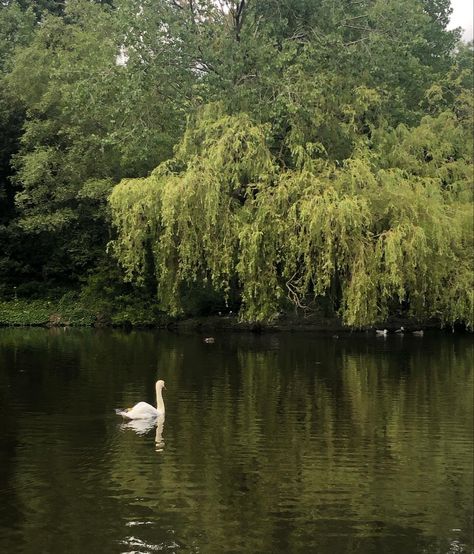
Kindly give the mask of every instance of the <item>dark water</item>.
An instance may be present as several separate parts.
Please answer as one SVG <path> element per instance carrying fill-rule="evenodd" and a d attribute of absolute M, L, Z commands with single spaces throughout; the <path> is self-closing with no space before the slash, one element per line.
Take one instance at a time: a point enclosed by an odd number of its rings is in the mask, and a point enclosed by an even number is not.
<path fill-rule="evenodd" d="M 376 554 L 381 553 L 469 553 L 473 549 L 473 344 L 470 336 L 376 337 L 320 338 L 311 334 L 217 335 L 215 344 L 203 344 L 201 336 L 166 333 L 78 330 L 0 329 L 0 553 L 120 553 L 143 552 Z M 125 429 L 113 410 L 143 400 L 154 402 L 154 381 L 165 378 L 166 417 L 159 447 L 155 447 L 156 430 Z"/>

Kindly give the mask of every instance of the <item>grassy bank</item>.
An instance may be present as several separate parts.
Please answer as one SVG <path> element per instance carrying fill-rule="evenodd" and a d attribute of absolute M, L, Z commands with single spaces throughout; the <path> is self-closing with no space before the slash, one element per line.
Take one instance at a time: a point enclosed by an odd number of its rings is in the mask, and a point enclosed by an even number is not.
<path fill-rule="evenodd" d="M 54 300 L 22 300 L 0 300 L 0 325 L 12 326 L 16 325 L 35 326 L 63 326 L 67 325 L 84 326 L 88 326 L 93 325 L 96 315 L 84 307 L 72 302 L 71 303 Z"/>
<path fill-rule="evenodd" d="M 98 302 L 94 304 L 83 302 L 79 297 L 72 294 L 67 294 L 59 299 L 0 299 L 0 326 L 132 326 L 162 326 L 168 323 L 168 319 L 151 306 L 138 304 L 124 304 L 118 299 L 116 306 Z"/>

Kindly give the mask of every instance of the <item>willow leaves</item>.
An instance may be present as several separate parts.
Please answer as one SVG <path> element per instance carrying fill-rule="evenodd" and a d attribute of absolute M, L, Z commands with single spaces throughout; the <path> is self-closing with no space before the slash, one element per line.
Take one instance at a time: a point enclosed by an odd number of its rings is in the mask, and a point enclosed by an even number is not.
<path fill-rule="evenodd" d="M 451 112 L 424 119 L 418 128 L 399 127 L 394 131 L 379 129 L 369 147 L 361 145 L 350 159 L 338 166 L 320 159 L 304 165 L 295 160 L 293 169 L 278 165 L 267 144 L 267 127 L 253 123 L 246 114 L 230 116 L 212 104 L 190 123 L 173 159 L 159 166 L 148 179 L 123 181 L 113 189 L 110 201 L 117 237 L 111 246 L 130 279 L 140 281 L 151 271 L 156 278 L 158 298 L 161 308 L 176 315 L 185 309 L 181 304 L 182 290 L 191 283 L 206 283 L 227 298 L 232 290 L 241 298 L 241 318 L 251 321 L 270 321 L 291 305 L 307 310 L 330 304 L 349 326 L 361 327 L 382 320 L 402 305 L 415 317 L 436 317 L 446 323 L 461 321 L 472 326 L 472 228 L 469 193 L 469 166 L 472 153 L 466 147 L 466 129 Z M 440 126 L 448 131 L 440 135 Z"/>

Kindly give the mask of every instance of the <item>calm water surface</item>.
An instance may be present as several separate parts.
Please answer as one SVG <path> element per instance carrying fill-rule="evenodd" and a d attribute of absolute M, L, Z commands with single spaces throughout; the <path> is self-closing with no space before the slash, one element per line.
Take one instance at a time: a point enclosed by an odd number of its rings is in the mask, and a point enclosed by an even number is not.
<path fill-rule="evenodd" d="M 318 337 L 311 334 L 277 334 L 271 335 L 217 334 L 215 344 L 203 344 L 203 336 L 141 331 L 134 332 L 85 330 L 0 329 L 0 553 L 143 553 L 148 552 L 373 554 L 384 553 L 471 553 L 473 546 L 473 344 L 470 336 L 377 337 Z M 166 380 L 166 419 L 162 429 L 124 426 L 113 410 L 143 400 L 154 403 L 154 382 L 158 377 Z"/>

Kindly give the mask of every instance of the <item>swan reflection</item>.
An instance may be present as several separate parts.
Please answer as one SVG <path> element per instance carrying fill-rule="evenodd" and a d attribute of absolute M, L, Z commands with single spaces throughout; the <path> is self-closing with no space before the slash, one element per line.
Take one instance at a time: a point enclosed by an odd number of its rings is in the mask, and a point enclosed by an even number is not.
<path fill-rule="evenodd" d="M 124 431 L 127 430 L 133 430 L 136 434 L 141 436 L 146 434 L 155 427 L 156 423 L 156 418 L 150 418 L 152 419 L 132 420 L 125 423 L 120 424 L 120 429 Z"/>
<path fill-rule="evenodd" d="M 164 415 L 156 418 L 140 419 L 131 420 L 120 424 L 120 428 L 122 431 L 131 430 L 141 437 L 147 434 L 154 428 L 156 428 L 155 435 L 155 441 L 156 451 L 162 451 L 165 443 L 162 436 L 163 432 L 165 419 Z"/>
<path fill-rule="evenodd" d="M 162 437 L 164 426 L 165 416 L 157 417 L 156 424 L 155 443 L 155 447 L 156 451 L 162 451 L 164 447 L 164 441 Z"/>

